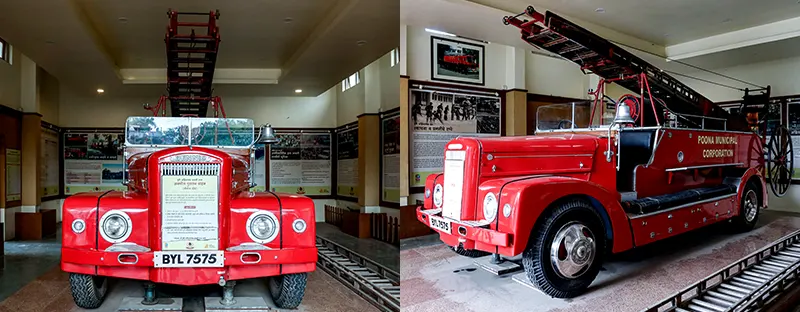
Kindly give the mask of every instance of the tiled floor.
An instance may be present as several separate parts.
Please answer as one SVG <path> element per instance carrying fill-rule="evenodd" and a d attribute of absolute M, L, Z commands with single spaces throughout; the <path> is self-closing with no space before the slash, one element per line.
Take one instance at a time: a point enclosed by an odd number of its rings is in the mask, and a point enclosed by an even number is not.
<path fill-rule="evenodd" d="M 360 239 L 344 233 L 335 226 L 322 222 L 317 222 L 317 235 L 330 240 L 367 258 L 379 263 L 396 272 L 400 270 L 399 248 L 387 243 L 373 239 Z"/>
<path fill-rule="evenodd" d="M 58 265 L 60 260 L 60 243 L 61 239 L 59 226 L 58 235 L 41 241 L 11 241 L 5 242 L 4 268 L 0 272 L 0 301 L 5 299 L 27 284 L 43 274 L 49 271 Z"/>
<path fill-rule="evenodd" d="M 401 303 L 403 311 L 500 311 L 509 312 L 568 311 L 615 312 L 638 311 L 664 298 L 783 236 L 800 229 L 800 216 L 764 211 L 756 229 L 748 233 L 733 235 L 726 232 L 721 227 L 709 227 L 613 257 L 604 266 L 598 277 L 585 295 L 568 300 L 555 299 L 512 280 L 510 275 L 498 277 L 476 267 L 471 259 L 457 255 L 439 242 L 437 235 L 401 242 L 401 283 L 403 292 Z"/>

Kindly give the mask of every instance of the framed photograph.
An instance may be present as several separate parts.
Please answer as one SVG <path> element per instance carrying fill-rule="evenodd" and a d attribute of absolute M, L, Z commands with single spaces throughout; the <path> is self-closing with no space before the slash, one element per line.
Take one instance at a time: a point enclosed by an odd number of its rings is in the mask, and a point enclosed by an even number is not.
<path fill-rule="evenodd" d="M 484 46 L 482 45 L 458 41 L 436 37 L 431 37 L 431 48 L 432 52 L 431 65 L 431 79 L 435 80 L 480 85 L 484 85 L 485 71 L 485 63 Z"/>

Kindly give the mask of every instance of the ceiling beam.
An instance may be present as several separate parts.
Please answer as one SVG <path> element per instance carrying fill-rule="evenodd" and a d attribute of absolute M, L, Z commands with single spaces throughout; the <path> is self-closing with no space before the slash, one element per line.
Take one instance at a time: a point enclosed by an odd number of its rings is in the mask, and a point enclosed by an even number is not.
<path fill-rule="evenodd" d="M 800 17 L 781 21 L 770 23 L 699 39 L 683 43 L 667 46 L 665 50 L 669 59 L 686 59 L 703 55 L 721 52 L 793 38 L 800 37 Z"/>
<path fill-rule="evenodd" d="M 311 52 L 315 43 L 321 38 L 325 37 L 339 23 L 344 20 L 347 15 L 361 0 L 343 0 L 337 2 L 335 6 L 319 21 L 315 27 L 296 49 L 284 64 L 282 74 L 284 77 L 290 73 L 305 54 Z"/>
<path fill-rule="evenodd" d="M 257 68 L 219 68 L 214 70 L 214 84 L 277 84 L 281 75 L 281 69 Z M 130 68 L 128 69 L 119 69 L 123 79 L 123 84 L 166 84 L 167 81 L 166 68 Z"/>
<path fill-rule="evenodd" d="M 116 61 L 115 55 L 111 52 L 112 50 L 104 40 L 101 34 L 98 30 L 97 25 L 92 22 L 84 6 L 77 0 L 69 0 L 68 2 L 79 22 L 83 27 L 100 53 L 112 67 L 114 72 L 118 79 L 122 80 L 122 76 L 119 71 L 119 66 Z"/>

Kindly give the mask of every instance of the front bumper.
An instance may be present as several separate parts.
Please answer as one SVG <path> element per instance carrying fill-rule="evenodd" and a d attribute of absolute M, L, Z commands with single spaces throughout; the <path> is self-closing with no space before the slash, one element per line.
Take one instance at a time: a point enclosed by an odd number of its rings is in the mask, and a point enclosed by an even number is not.
<path fill-rule="evenodd" d="M 476 222 L 464 221 L 459 222 L 454 220 L 441 217 L 441 209 L 425 209 L 421 206 L 417 208 L 416 214 L 419 221 L 438 232 L 442 241 L 451 246 L 456 246 L 460 245 L 466 249 L 476 249 L 494 253 L 498 252 L 499 248 L 505 249 L 510 246 L 512 235 L 508 233 L 501 232 L 488 228 L 488 224 L 484 225 Z M 431 226 L 430 220 L 430 216 L 442 218 L 447 222 L 451 222 L 450 233 Z"/>
<path fill-rule="evenodd" d="M 316 268 L 317 254 L 316 246 L 307 248 L 293 248 L 262 250 L 234 251 L 224 251 L 224 267 L 158 268 L 154 268 L 154 252 L 117 252 L 62 248 L 61 268 L 66 272 L 145 280 L 161 283 L 185 285 L 217 284 L 221 278 L 225 280 L 236 280 L 272 276 L 284 274 L 308 272 L 312 271 Z M 135 255 L 138 260 L 134 262 L 120 262 L 120 255 Z M 258 255 L 258 261 L 246 262 L 242 259 L 246 253 L 250 257 Z"/>

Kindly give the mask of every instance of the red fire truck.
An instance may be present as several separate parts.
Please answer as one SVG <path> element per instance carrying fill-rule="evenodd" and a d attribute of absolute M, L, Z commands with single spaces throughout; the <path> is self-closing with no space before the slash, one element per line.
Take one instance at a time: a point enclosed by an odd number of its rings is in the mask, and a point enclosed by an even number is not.
<path fill-rule="evenodd" d="M 464 74 L 473 74 L 479 72 L 479 64 L 478 64 L 475 56 L 464 53 L 463 48 L 458 47 L 454 47 L 449 50 L 445 51 L 445 53 L 440 64 L 444 68 Z"/>
<path fill-rule="evenodd" d="M 616 45 L 550 12 L 542 14 L 529 7 L 523 14 L 504 18 L 504 23 L 519 27 L 524 41 L 578 63 L 582 69 L 602 77 L 592 101 L 542 106 L 537 111 L 536 135 L 531 136 L 492 138 L 459 137 L 446 144 L 443 173 L 427 176 L 424 205 L 417 209 L 417 219 L 438 232 L 442 241 L 462 255 L 522 256 L 522 265 L 531 282 L 545 293 L 554 297 L 566 298 L 581 295 L 595 278 L 606 255 L 625 251 L 712 224 L 725 221 L 738 230 L 751 230 L 757 222 L 760 209 L 766 208 L 768 187 L 779 196 L 786 192 L 793 172 L 791 141 L 787 128 L 767 128 L 769 88 L 746 92 L 741 114 L 730 114 L 679 81 Z M 604 93 L 605 85 L 611 81 L 637 93 L 609 102 Z M 616 108 L 611 119 L 603 119 L 607 103 Z M 524 14 L 532 21 L 520 19 Z"/>
<path fill-rule="evenodd" d="M 269 192 L 253 192 L 254 127 L 251 119 L 164 117 L 130 117 L 126 123 L 124 154 L 126 167 L 124 181 L 129 190 L 80 193 L 67 198 L 63 206 L 63 228 L 61 268 L 70 274 L 70 285 L 76 305 L 85 308 L 98 308 L 103 301 L 110 277 L 148 281 L 145 302 L 155 302 L 154 283 L 185 285 L 219 284 L 224 287 L 223 297 L 231 300 L 236 280 L 269 278 L 269 290 L 276 304 L 284 309 L 296 307 L 303 297 L 308 272 L 315 270 L 316 259 L 314 202 L 307 197 Z M 268 143 L 276 141 L 270 127 L 262 127 L 258 141 Z"/>

